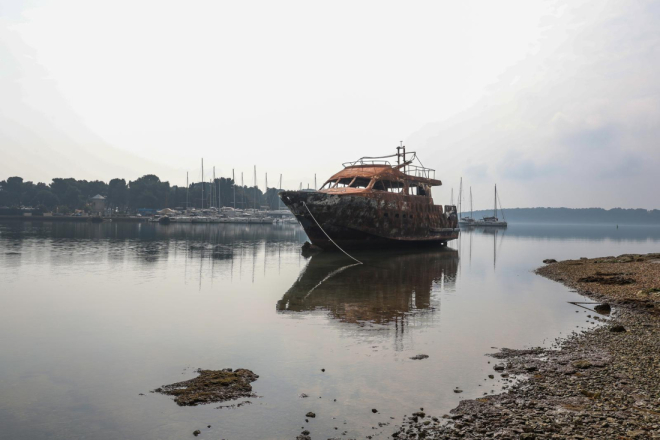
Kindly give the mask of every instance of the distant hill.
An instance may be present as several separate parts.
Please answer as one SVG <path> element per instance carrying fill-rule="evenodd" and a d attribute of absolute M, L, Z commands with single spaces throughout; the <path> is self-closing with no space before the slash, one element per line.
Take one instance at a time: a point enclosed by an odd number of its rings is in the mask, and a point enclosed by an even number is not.
<path fill-rule="evenodd" d="M 504 210 L 505 219 L 509 222 L 514 223 L 591 224 L 616 224 L 639 225 L 660 225 L 660 210 L 630 209 L 613 208 L 608 210 L 600 208 L 580 208 L 576 209 L 566 208 L 514 208 Z M 493 210 L 474 211 L 474 218 L 479 219 L 485 216 L 492 216 Z"/>

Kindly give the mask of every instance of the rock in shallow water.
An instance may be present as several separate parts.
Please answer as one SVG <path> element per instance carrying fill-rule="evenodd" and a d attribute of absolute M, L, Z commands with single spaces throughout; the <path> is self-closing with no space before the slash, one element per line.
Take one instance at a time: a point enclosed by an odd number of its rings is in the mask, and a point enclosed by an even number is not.
<path fill-rule="evenodd" d="M 154 392 L 174 396 L 174 401 L 181 406 L 195 406 L 199 404 L 204 404 L 224 401 L 247 397 L 256 397 L 252 391 L 250 383 L 256 381 L 259 376 L 250 370 L 244 369 L 238 369 L 234 371 L 230 369 L 216 370 L 204 370 L 198 369 L 199 377 L 185 381 L 163 386 L 152 391 Z"/>

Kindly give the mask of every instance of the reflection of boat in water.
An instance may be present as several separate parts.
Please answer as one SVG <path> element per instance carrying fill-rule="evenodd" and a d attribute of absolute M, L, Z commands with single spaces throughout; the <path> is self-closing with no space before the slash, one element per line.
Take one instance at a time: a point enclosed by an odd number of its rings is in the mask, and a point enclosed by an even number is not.
<path fill-rule="evenodd" d="M 343 255 L 332 253 L 322 253 L 312 256 L 309 262 L 298 279 L 277 304 L 278 311 L 309 311 L 318 309 L 327 310 L 336 318 L 348 322 L 368 321 L 383 324 L 410 314 L 433 310 L 431 300 L 434 284 L 454 284 L 458 266 L 458 254 L 455 250 L 444 248 L 440 250 L 421 252 L 387 252 L 357 255 L 365 264 L 346 264 L 346 259 Z"/>
<path fill-rule="evenodd" d="M 312 244 L 325 249 L 335 249 L 328 236 L 342 247 L 365 248 L 398 245 L 412 245 L 417 247 L 423 244 L 443 245 L 457 238 L 459 233 L 455 205 L 435 206 L 431 193 L 431 187 L 443 185 L 440 180 L 435 180 L 435 170 L 412 164 L 417 155 L 413 152 L 406 156 L 405 147 L 397 147 L 404 152 L 391 156 L 374 158 L 366 157 L 344 164 L 344 169 L 333 176 L 317 191 L 282 191 L 280 197 L 302 225 Z M 388 159 L 396 157 L 396 164 L 391 164 Z"/>

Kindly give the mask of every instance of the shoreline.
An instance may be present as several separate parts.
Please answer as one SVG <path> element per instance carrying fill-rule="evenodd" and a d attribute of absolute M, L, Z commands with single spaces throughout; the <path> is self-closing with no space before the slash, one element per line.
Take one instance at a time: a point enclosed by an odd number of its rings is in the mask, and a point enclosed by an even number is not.
<path fill-rule="evenodd" d="M 602 321 L 603 325 L 561 339 L 558 349 L 539 348 L 524 350 L 503 349 L 494 355 L 492 377 L 512 386 L 498 394 L 463 401 L 441 419 L 419 412 L 404 418 L 402 427 L 391 436 L 398 439 L 442 439 L 465 438 L 538 439 L 660 438 L 660 254 L 611 257 L 551 262 L 534 273 L 561 283 L 598 303 L 611 305 L 612 313 L 608 320 L 594 310 L 585 314 L 593 321 Z M 605 306 L 600 312 L 609 312 Z"/>

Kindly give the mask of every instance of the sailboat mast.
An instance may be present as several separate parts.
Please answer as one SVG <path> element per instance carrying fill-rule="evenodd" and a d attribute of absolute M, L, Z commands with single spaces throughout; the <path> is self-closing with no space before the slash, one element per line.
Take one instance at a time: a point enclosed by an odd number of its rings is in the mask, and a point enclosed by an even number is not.
<path fill-rule="evenodd" d="M 203 157 L 201 160 L 202 171 L 202 176 L 201 181 L 202 185 L 201 192 L 201 209 L 204 209 L 204 184 L 205 186 L 204 180 L 204 176 Z"/>
<path fill-rule="evenodd" d="M 462 211 L 462 176 L 460 179 L 459 194 L 458 203 L 459 219 L 460 219 Z"/>
<path fill-rule="evenodd" d="M 254 201 L 253 205 L 255 210 L 256 210 L 257 198 L 257 190 L 256 171 L 256 164 L 254 167 L 254 174 L 253 178 L 255 190 L 254 188 Z"/>
<path fill-rule="evenodd" d="M 473 210 L 472 197 L 471 186 L 470 189 L 470 218 L 474 219 L 473 218 Z"/>
<path fill-rule="evenodd" d="M 497 217 L 497 190 L 496 185 L 495 183 L 494 201 L 494 212 L 493 216 L 496 217 Z"/>
<path fill-rule="evenodd" d="M 188 210 L 189 196 L 189 180 L 188 171 L 186 174 L 186 211 Z"/>
<path fill-rule="evenodd" d="M 234 169 L 232 169 L 232 176 L 233 194 L 233 206 L 235 210 L 236 208 L 236 189 L 235 180 Z"/>

